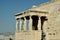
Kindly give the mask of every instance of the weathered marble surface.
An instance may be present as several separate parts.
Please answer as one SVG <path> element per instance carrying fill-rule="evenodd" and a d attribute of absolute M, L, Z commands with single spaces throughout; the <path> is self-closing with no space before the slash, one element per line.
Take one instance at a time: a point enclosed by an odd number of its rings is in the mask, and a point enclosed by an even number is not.
<path fill-rule="evenodd" d="M 48 12 L 46 14 L 41 12 L 41 13 L 34 12 L 30 12 L 23 14 L 19 16 L 16 16 L 16 19 L 22 17 L 29 15 L 35 15 L 42 16 L 46 16 L 48 20 L 49 21 L 45 21 L 44 24 L 43 28 L 46 35 L 45 39 L 48 40 L 60 40 L 60 0 L 56 0 L 56 1 L 48 3 L 43 4 L 30 9 L 30 10 L 39 11 Z M 41 30 L 39 31 L 40 30 L 35 31 L 31 30 L 33 31 L 24 31 L 16 32 L 15 35 L 15 40 L 41 40 Z M 18 15 L 18 14 L 17 13 L 17 15 Z"/>

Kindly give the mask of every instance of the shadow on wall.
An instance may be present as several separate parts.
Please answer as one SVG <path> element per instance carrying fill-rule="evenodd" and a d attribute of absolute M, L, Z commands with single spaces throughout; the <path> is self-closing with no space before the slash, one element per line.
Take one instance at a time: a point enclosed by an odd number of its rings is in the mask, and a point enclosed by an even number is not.
<path fill-rule="evenodd" d="M 14 40 L 11 38 L 9 38 L 9 40 Z"/>

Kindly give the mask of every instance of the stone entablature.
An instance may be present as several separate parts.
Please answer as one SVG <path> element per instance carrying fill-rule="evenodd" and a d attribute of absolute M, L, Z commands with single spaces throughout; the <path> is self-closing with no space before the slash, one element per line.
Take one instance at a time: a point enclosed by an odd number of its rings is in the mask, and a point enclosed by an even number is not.
<path fill-rule="evenodd" d="M 41 16 L 49 16 L 47 14 L 49 13 L 46 11 L 41 11 L 33 10 L 29 10 L 29 11 L 16 15 L 16 19 L 17 18 L 28 16 L 32 16 L 34 15 Z"/>

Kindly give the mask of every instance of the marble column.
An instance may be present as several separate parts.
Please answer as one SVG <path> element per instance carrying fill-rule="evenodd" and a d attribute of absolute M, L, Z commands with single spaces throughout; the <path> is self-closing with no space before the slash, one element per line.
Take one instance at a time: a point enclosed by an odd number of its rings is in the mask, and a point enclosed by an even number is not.
<path fill-rule="evenodd" d="M 38 26 L 38 30 L 41 30 L 41 20 L 39 15 Z"/>
<path fill-rule="evenodd" d="M 24 31 L 26 31 L 26 18 L 24 16 L 24 25 L 23 28 L 24 26 Z"/>
<path fill-rule="evenodd" d="M 20 17 L 20 32 L 22 28 L 22 19 Z"/>
<path fill-rule="evenodd" d="M 32 28 L 32 19 L 30 15 L 29 25 L 29 29 L 31 32 Z"/>
<path fill-rule="evenodd" d="M 39 33 L 40 37 L 39 35 L 40 39 L 41 40 L 42 36 L 40 35 L 42 35 L 41 26 L 41 21 L 40 16 L 38 16 L 39 20 L 38 18 L 38 29 Z"/>
<path fill-rule="evenodd" d="M 16 32 L 18 32 L 18 19 L 16 19 Z"/>

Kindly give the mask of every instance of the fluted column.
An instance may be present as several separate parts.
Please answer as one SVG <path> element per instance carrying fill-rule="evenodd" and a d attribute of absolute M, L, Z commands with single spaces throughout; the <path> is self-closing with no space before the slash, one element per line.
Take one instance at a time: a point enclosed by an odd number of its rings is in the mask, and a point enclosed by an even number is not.
<path fill-rule="evenodd" d="M 41 20 L 39 15 L 38 26 L 38 30 L 41 30 Z"/>
<path fill-rule="evenodd" d="M 29 30 L 32 30 L 32 19 L 30 15 L 29 26 Z"/>
<path fill-rule="evenodd" d="M 24 25 L 23 28 L 24 26 L 24 31 L 26 31 L 26 18 L 24 16 Z"/>
<path fill-rule="evenodd" d="M 20 30 L 21 32 L 22 24 L 22 20 L 20 18 Z"/>
<path fill-rule="evenodd" d="M 16 19 L 16 32 L 18 32 L 18 19 Z"/>

